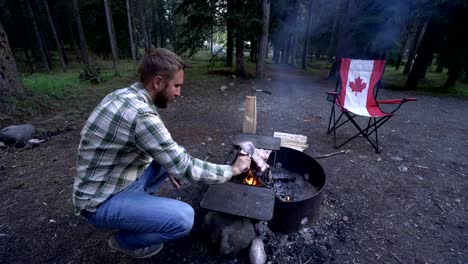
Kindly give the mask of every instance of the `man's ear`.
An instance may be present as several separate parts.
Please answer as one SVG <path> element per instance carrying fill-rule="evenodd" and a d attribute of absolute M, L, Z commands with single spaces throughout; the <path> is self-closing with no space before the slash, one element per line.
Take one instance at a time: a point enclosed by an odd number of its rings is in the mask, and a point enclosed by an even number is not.
<path fill-rule="evenodd" d="M 155 91 L 159 91 L 164 87 L 164 83 L 162 77 L 160 76 L 155 76 L 154 78 L 153 76 L 152 82 L 153 86 L 155 90 Z"/>

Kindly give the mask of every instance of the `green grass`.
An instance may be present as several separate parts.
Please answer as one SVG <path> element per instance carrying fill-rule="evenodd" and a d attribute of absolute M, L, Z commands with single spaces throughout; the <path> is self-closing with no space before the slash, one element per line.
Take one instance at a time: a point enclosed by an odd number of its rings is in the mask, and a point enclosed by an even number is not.
<path fill-rule="evenodd" d="M 64 73 L 63 72 L 46 74 L 38 73 L 27 76 L 22 76 L 22 80 L 24 85 L 26 89 L 32 92 L 33 96 L 43 96 L 50 97 L 55 99 L 59 99 L 70 93 L 75 94 L 79 94 L 82 90 L 86 84 L 80 81 L 78 77 L 79 73 L 79 69 L 74 69 Z"/>
<path fill-rule="evenodd" d="M 447 78 L 446 70 L 442 73 L 436 73 L 434 68 L 430 68 L 427 73 L 425 79 L 421 79 L 418 83 L 417 90 L 432 93 L 444 93 L 453 95 L 464 96 L 468 97 L 468 84 L 457 81 L 455 86 L 447 90 L 441 89 L 442 88 Z M 383 81 L 386 85 L 391 88 L 402 89 L 405 85 L 407 76 L 402 73 L 403 69 L 401 68 L 397 71 L 394 66 L 387 66 L 383 77 Z"/>
<path fill-rule="evenodd" d="M 210 72 L 222 72 L 226 74 L 230 73 L 234 74 L 235 69 L 233 65 L 233 67 L 225 67 L 225 57 L 219 56 L 210 62 L 212 56 L 208 50 L 199 50 L 195 55 L 190 58 L 186 60 L 188 66 L 185 71 L 185 77 L 186 81 L 197 80 L 201 80 L 217 78 L 224 78 L 223 74 L 210 74 Z M 244 65 L 247 75 L 251 77 L 255 76 L 256 67 L 255 63 L 250 62 L 249 58 L 249 54 L 245 51 L 244 58 Z M 233 62 L 235 65 L 235 57 Z"/>
<path fill-rule="evenodd" d="M 314 60 L 308 62 L 306 72 L 312 75 L 321 76 L 321 78 L 324 78 L 329 75 L 328 74 L 329 70 L 332 64 L 325 60 Z"/>
<path fill-rule="evenodd" d="M 101 70 L 101 75 L 102 81 L 96 85 L 79 79 L 79 75 L 82 68 L 77 64 L 72 65 L 67 72 L 63 72 L 57 69 L 49 73 L 37 73 L 30 75 L 22 75 L 21 78 L 26 91 L 25 95 L 14 97 L 8 99 L 14 110 L 12 113 L 12 119 L 18 121 L 25 121 L 43 116 L 47 116 L 54 115 L 58 113 L 69 113 L 79 111 L 93 107 L 98 100 L 110 92 L 119 88 L 125 87 L 130 80 L 134 80 L 136 75 L 131 61 L 122 60 L 119 65 L 119 74 L 117 77 L 113 70 L 111 61 L 95 61 L 95 63 Z"/>

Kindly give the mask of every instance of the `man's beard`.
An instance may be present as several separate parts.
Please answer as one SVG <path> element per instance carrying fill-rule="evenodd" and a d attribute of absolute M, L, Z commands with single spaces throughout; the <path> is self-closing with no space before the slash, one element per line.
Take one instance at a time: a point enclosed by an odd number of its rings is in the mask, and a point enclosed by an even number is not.
<path fill-rule="evenodd" d="M 165 85 L 164 89 L 162 89 L 158 94 L 157 92 L 155 100 L 153 100 L 155 105 L 159 108 L 167 108 L 168 104 L 168 103 L 170 100 L 170 99 L 167 93 L 167 85 Z"/>

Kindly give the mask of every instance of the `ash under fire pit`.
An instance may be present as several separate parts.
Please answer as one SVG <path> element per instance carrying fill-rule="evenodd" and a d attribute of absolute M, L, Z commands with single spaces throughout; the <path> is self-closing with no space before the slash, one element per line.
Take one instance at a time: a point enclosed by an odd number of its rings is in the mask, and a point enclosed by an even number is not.
<path fill-rule="evenodd" d="M 234 161 L 241 150 L 236 146 L 243 141 L 253 141 L 256 148 L 266 149 L 272 151 L 267 161 L 269 167 L 266 171 L 261 171 L 253 166 L 249 172 L 235 177 L 228 183 L 210 186 L 203 198 L 201 204 L 202 208 L 264 221 L 269 221 L 268 224 L 272 231 L 286 233 L 295 232 L 315 221 L 318 216 L 324 188 L 326 184 L 326 177 L 323 169 L 320 164 L 307 154 L 296 150 L 280 147 L 280 139 L 277 138 L 243 134 L 234 139 L 234 148 L 226 158 L 226 163 L 232 163 L 228 158 L 234 155 Z"/>

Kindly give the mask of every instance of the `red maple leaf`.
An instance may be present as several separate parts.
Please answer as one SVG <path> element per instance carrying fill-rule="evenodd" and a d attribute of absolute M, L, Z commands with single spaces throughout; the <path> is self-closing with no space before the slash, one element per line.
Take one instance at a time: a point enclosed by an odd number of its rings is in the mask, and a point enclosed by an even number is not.
<path fill-rule="evenodd" d="M 358 78 L 355 79 L 354 82 L 352 80 L 349 85 L 352 91 L 355 92 L 356 97 L 357 96 L 357 92 L 362 92 L 366 87 L 366 83 L 362 82 L 362 80 L 359 75 Z"/>

